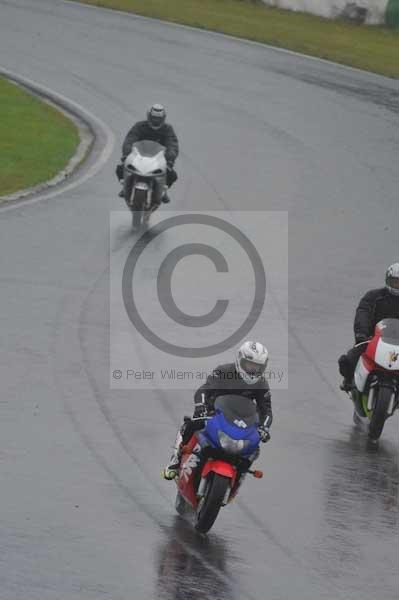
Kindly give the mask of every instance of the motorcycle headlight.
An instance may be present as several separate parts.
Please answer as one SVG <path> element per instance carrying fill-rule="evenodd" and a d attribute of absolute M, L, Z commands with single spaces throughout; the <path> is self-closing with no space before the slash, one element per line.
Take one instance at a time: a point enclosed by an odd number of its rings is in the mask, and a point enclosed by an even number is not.
<path fill-rule="evenodd" d="M 236 440 L 227 435 L 222 431 L 218 431 L 218 437 L 220 445 L 227 453 L 234 454 L 239 454 L 248 446 L 249 442 L 248 440 Z"/>

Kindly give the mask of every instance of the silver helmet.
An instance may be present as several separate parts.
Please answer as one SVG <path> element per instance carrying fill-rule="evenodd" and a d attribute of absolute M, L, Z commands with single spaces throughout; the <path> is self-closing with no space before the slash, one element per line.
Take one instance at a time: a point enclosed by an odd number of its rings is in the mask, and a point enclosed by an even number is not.
<path fill-rule="evenodd" d="M 385 280 L 386 287 L 389 292 L 394 295 L 399 296 L 399 263 L 394 263 L 387 268 Z"/>
<path fill-rule="evenodd" d="M 155 130 L 160 129 L 164 124 L 166 120 L 166 112 L 164 107 L 160 104 L 154 104 L 148 109 L 147 114 L 147 120 L 150 127 Z"/>
<path fill-rule="evenodd" d="M 236 360 L 236 369 L 240 376 L 249 384 L 256 384 L 264 375 L 268 361 L 268 350 L 259 342 L 246 341 L 237 351 Z"/>

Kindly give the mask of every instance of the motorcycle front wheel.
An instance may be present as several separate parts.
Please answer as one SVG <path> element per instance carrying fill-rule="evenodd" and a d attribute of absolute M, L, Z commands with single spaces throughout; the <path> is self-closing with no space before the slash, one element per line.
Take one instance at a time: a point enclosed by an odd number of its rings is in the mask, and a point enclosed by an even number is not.
<path fill-rule="evenodd" d="M 140 228 L 144 220 L 144 208 L 146 204 L 147 200 L 148 191 L 142 189 L 134 188 L 133 193 L 134 194 L 132 204 L 133 215 L 132 218 L 132 228 L 136 230 Z"/>
<path fill-rule="evenodd" d="M 375 404 L 370 421 L 368 437 L 373 441 L 377 441 L 380 437 L 382 433 L 385 422 L 387 418 L 387 411 L 391 400 L 392 390 L 386 387 L 380 387 L 376 395 Z"/>
<path fill-rule="evenodd" d="M 209 482 L 207 488 L 206 495 L 198 510 L 195 529 L 201 533 L 206 533 L 210 530 L 214 523 L 222 506 L 227 490 L 230 485 L 230 478 L 214 473 L 209 474 Z"/>

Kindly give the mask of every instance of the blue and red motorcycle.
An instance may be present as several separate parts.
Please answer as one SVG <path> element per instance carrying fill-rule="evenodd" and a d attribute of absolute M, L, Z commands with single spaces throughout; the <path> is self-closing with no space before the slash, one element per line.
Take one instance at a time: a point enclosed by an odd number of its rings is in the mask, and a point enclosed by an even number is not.
<path fill-rule="evenodd" d="M 201 417 L 205 425 L 203 429 L 195 433 L 184 448 L 179 473 L 176 479 L 178 490 L 176 501 L 176 509 L 179 514 L 184 514 L 189 506 L 195 511 L 195 528 L 202 533 L 208 532 L 215 522 L 221 507 L 226 505 L 234 499 L 247 473 L 259 479 L 263 476 L 263 472 L 249 468 L 259 453 L 258 412 L 254 402 L 242 396 L 227 395 L 218 397 L 215 402 L 213 415 Z"/>

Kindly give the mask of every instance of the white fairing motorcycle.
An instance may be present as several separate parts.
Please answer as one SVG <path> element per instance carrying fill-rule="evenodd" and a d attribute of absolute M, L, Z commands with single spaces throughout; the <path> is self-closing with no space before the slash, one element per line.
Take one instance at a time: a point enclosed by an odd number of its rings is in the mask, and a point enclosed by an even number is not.
<path fill-rule="evenodd" d="M 125 200 L 129 208 L 132 212 L 132 225 L 133 229 L 137 229 L 148 222 L 151 213 L 158 208 L 167 189 L 166 182 L 167 165 L 165 157 L 165 147 L 153 141 L 148 140 L 144 140 L 134 144 L 132 148 L 132 152 L 128 155 L 124 163 L 124 194 Z"/>
<path fill-rule="evenodd" d="M 384 319 L 376 325 L 375 334 L 368 344 L 367 348 L 358 361 L 354 376 L 354 388 L 349 393 L 355 405 L 355 412 L 359 420 L 369 423 L 369 438 L 374 441 L 378 440 L 382 432 L 386 419 L 393 415 L 399 404 L 399 319 Z"/>

